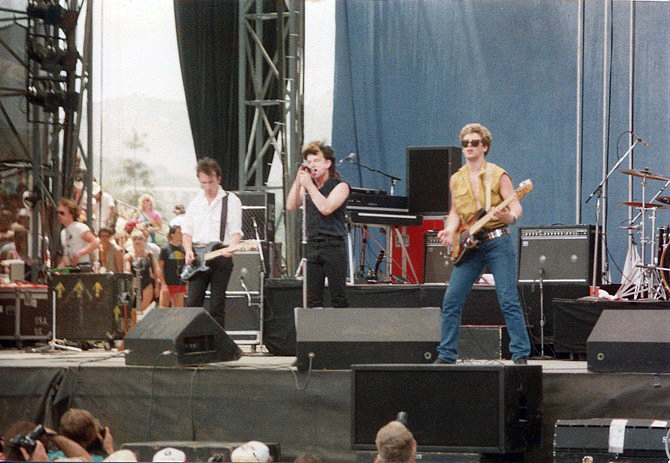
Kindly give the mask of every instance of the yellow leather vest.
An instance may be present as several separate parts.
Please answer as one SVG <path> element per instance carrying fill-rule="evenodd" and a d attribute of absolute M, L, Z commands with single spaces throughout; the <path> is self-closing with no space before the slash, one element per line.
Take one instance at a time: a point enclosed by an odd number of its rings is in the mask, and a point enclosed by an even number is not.
<path fill-rule="evenodd" d="M 450 183 L 453 194 L 451 201 L 455 202 L 456 208 L 462 224 L 469 222 L 475 215 L 478 210 L 476 204 L 469 179 L 470 170 L 467 164 L 460 168 L 457 172 L 452 175 Z M 486 204 L 486 173 L 488 166 L 492 166 L 491 185 L 491 207 L 498 205 L 503 201 L 500 192 L 500 177 L 507 172 L 497 165 L 483 161 L 479 171 L 480 193 L 479 203 L 483 209 Z M 484 225 L 482 229 L 493 229 L 505 225 L 505 223 L 498 221 L 492 221 Z"/>

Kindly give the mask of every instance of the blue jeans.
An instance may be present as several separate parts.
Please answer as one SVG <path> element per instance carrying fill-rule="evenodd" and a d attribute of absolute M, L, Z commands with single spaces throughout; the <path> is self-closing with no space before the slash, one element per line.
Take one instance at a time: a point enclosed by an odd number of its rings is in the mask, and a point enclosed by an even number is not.
<path fill-rule="evenodd" d="M 498 301 L 506 323 L 510 341 L 509 347 L 513 360 L 524 357 L 528 358 L 530 354 L 530 343 L 516 285 L 516 260 L 510 234 L 483 242 L 468 255 L 463 263 L 453 269 L 443 301 L 441 312 L 441 340 L 437 350 L 439 358 L 448 363 L 455 363 L 457 359 L 462 309 L 474 283 L 475 283 L 486 265 L 494 275 Z"/>

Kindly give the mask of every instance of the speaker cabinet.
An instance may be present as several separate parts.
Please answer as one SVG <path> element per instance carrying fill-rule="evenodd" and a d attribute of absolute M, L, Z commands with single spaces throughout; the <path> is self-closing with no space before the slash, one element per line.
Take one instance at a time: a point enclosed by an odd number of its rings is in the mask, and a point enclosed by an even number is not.
<path fill-rule="evenodd" d="M 157 308 L 150 311 L 124 338 L 126 348 L 131 351 L 125 357 L 126 365 L 167 366 L 184 366 L 226 361 L 237 360 L 241 357 L 242 353 L 236 343 L 229 337 L 221 326 L 202 308 Z"/>
<path fill-rule="evenodd" d="M 408 426 L 418 443 L 417 451 L 438 451 L 472 453 L 518 453 L 541 442 L 542 379 L 541 366 L 489 365 L 353 365 L 352 370 L 352 448 L 358 450 L 371 450 L 375 448 L 375 437 L 378 430 L 402 411 L 407 412 Z"/>
<path fill-rule="evenodd" d="M 420 146 L 420 147 L 407 147 L 407 176 L 408 208 L 410 214 L 423 215 L 444 215 L 449 213 L 449 179 L 462 165 L 461 155 L 462 151 L 460 147 L 448 146 Z"/>
<path fill-rule="evenodd" d="M 559 283 L 570 282 L 591 284 L 592 280 L 595 243 L 595 227 L 591 225 L 577 225 L 575 226 L 553 226 L 523 227 L 519 229 L 519 259 L 518 278 L 520 283 L 537 282 L 542 278 L 544 283 Z M 600 284 L 600 266 L 598 266 L 596 284 Z"/>
<path fill-rule="evenodd" d="M 352 364 L 359 363 L 432 363 L 435 359 L 437 342 L 439 342 L 439 312 L 434 308 L 356 308 L 312 309 L 295 308 L 297 341 L 296 352 L 298 369 L 349 369 Z"/>
<path fill-rule="evenodd" d="M 275 229 L 275 205 L 274 194 L 261 191 L 240 191 L 235 193 L 240 197 L 242 205 L 242 231 L 246 239 L 257 239 L 257 230 L 260 241 L 274 241 Z"/>
<path fill-rule="evenodd" d="M 260 253 L 257 251 L 238 251 L 232 256 L 234 267 L 227 288 L 227 293 L 236 294 L 247 294 L 242 284 L 243 280 L 249 292 L 257 294 L 260 292 L 261 284 L 261 276 L 260 278 L 261 264 Z"/>
<path fill-rule="evenodd" d="M 588 370 L 600 372 L 632 372 L 655 373 L 670 373 L 670 314 L 667 310 L 604 310 L 601 314 L 587 341 L 587 362 Z"/>
<path fill-rule="evenodd" d="M 120 339 L 123 335 L 123 301 L 130 297 L 131 291 L 132 275 L 120 273 L 113 274 L 73 273 L 71 274 L 56 274 L 49 280 L 49 295 L 55 295 L 56 301 L 56 337 L 72 340 L 103 340 Z"/>
<path fill-rule="evenodd" d="M 424 264 L 424 283 L 444 283 L 449 280 L 454 266 L 447 259 L 447 249 L 440 242 L 437 237 L 438 230 L 430 230 L 426 232 L 425 239 Z"/>

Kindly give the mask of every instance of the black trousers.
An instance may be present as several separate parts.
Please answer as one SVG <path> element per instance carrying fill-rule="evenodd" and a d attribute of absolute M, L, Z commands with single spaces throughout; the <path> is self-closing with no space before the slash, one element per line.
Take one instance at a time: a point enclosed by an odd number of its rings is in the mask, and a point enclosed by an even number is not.
<path fill-rule="evenodd" d="M 210 272 L 198 272 L 188 283 L 188 305 L 191 307 L 204 307 L 206 289 L 210 286 L 210 302 L 208 310 L 214 319 L 225 329 L 225 315 L 226 291 L 233 268 L 233 262 L 231 258 L 222 257 L 218 257 L 209 262 Z"/>
<path fill-rule="evenodd" d="M 347 254 L 344 239 L 321 241 L 308 241 L 306 250 L 307 266 L 307 307 L 323 307 L 323 301 L 325 278 L 328 277 L 329 293 L 333 307 L 350 307 L 346 294 Z"/>

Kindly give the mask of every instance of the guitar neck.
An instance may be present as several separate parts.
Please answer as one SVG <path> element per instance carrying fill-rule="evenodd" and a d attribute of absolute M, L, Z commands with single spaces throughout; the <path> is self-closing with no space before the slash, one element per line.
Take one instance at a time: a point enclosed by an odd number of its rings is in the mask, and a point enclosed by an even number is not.
<path fill-rule="evenodd" d="M 258 243 L 251 241 L 244 241 L 233 245 L 227 246 L 227 247 L 208 252 L 203 256 L 206 261 L 213 259 L 222 255 L 229 252 L 235 252 L 239 250 L 250 250 L 254 249 L 258 247 Z"/>
<path fill-rule="evenodd" d="M 490 221 L 494 213 L 493 209 L 473 224 L 469 229 L 470 235 L 476 234 L 484 225 Z M 517 198 L 517 193 L 515 190 L 514 194 L 509 197 L 497 206 L 500 210 L 510 204 L 513 200 Z"/>

